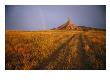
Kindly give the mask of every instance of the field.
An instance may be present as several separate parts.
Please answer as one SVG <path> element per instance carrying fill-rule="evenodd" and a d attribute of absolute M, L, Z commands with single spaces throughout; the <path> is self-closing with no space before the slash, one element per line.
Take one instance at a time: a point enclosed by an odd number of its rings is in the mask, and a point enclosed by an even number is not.
<path fill-rule="evenodd" d="M 8 70 L 81 70 L 93 70 L 106 69 L 106 32 L 104 31 L 74 31 L 60 30 L 56 30 L 38 31 L 22 31 L 6 30 L 5 41 L 5 69 Z"/>

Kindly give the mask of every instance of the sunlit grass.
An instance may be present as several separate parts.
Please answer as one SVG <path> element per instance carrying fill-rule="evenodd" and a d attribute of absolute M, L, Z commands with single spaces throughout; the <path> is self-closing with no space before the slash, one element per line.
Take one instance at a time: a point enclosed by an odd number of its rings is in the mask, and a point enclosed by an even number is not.
<path fill-rule="evenodd" d="M 81 31 L 76 31 L 58 30 L 54 30 L 36 31 L 18 31 L 12 30 L 14 31 L 8 30 L 6 32 L 6 44 L 5 64 L 5 68 L 8 69 L 49 69 L 105 69 L 106 57 L 106 45 L 105 41 L 106 41 L 105 35 L 105 31 L 87 31 L 89 32 Z"/>

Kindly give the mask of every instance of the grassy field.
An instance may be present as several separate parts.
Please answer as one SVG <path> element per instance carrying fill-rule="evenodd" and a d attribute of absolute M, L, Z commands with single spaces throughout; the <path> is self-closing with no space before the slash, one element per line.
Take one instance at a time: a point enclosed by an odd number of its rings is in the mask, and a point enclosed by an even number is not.
<path fill-rule="evenodd" d="M 93 69 L 106 69 L 106 35 L 105 31 L 71 31 L 57 30 L 39 31 L 22 31 L 6 30 L 5 49 L 5 69 L 8 70 L 16 69 L 17 70 L 37 70 L 41 69 L 60 70 L 74 70 L 82 69 L 80 70 Z"/>

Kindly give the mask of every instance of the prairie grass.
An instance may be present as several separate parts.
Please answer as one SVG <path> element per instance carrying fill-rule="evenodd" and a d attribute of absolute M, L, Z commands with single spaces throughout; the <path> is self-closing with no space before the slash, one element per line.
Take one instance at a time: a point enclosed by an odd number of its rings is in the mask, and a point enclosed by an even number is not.
<path fill-rule="evenodd" d="M 105 69 L 106 67 L 106 38 L 105 31 L 76 31 L 58 30 L 54 30 L 36 31 L 20 31 L 10 30 L 6 30 L 5 49 L 6 50 L 5 55 L 5 69 L 12 70 L 16 69 L 17 70 L 24 70 L 43 69 L 51 69 L 55 70 L 59 69 L 70 69 L 68 70 L 77 69 Z"/>

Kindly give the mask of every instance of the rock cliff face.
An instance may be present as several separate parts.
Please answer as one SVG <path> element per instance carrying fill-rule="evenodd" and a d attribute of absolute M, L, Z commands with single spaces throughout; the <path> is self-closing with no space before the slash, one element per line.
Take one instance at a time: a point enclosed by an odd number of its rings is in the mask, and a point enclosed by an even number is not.
<path fill-rule="evenodd" d="M 79 27 L 73 23 L 71 19 L 69 17 L 68 20 L 65 24 L 63 24 L 60 26 L 56 28 L 53 29 L 64 30 L 79 30 L 81 28 Z"/>

